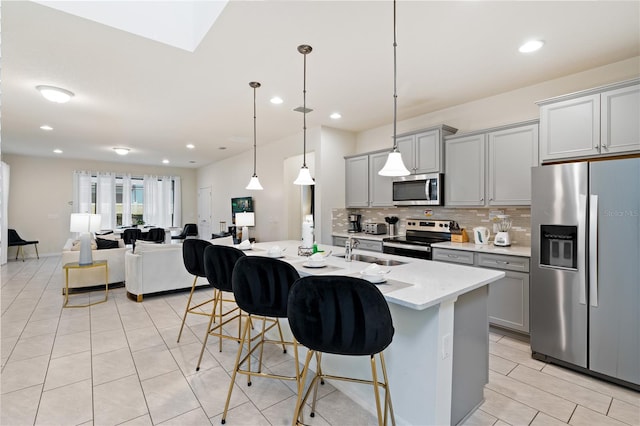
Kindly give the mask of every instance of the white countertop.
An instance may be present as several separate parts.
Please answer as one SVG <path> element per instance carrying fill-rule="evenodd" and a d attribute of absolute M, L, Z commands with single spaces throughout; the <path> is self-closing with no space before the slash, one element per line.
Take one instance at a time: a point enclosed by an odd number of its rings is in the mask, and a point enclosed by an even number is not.
<path fill-rule="evenodd" d="M 373 256 L 378 258 L 399 260 L 406 263 L 395 266 L 381 266 L 391 270 L 386 276 L 389 283 L 378 284 L 387 301 L 413 309 L 423 310 L 448 300 L 452 300 L 465 293 L 488 284 L 505 276 L 504 272 L 454 264 L 417 259 L 356 249 L 353 253 Z M 253 249 L 246 252 L 250 255 L 261 255 L 266 256 L 269 248 L 275 245 L 286 248 L 284 260 L 292 264 L 303 275 L 318 275 L 322 274 L 360 276 L 360 271 L 364 270 L 370 264 L 357 261 L 347 262 L 342 258 L 334 256 L 334 254 L 344 254 L 344 248 L 320 244 L 319 249 L 326 251 L 332 250 L 332 254 L 327 259 L 328 268 L 306 268 L 301 264 L 305 262 L 306 257 L 296 256 L 300 241 L 277 241 L 254 244 Z M 393 282 L 405 283 L 396 290 L 385 291 L 384 286 L 392 285 Z"/>
<path fill-rule="evenodd" d="M 350 236 L 354 238 L 368 240 L 382 241 L 384 237 L 385 238 L 390 237 L 388 233 L 376 235 L 377 234 L 370 234 L 362 232 L 355 233 L 343 232 L 332 232 L 332 236 L 336 237 L 340 237 L 347 238 Z"/>
<path fill-rule="evenodd" d="M 507 247 L 501 247 L 491 244 L 481 245 L 468 242 L 466 243 L 444 242 L 432 244 L 432 247 L 477 252 L 525 257 L 531 257 L 531 247 L 529 246 L 514 245 Z"/>

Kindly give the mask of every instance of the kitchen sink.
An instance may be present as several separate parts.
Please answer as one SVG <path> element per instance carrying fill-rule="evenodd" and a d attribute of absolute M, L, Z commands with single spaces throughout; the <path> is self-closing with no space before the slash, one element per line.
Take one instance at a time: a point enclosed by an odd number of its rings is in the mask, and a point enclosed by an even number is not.
<path fill-rule="evenodd" d="M 381 259 L 374 256 L 358 254 L 352 254 L 352 261 L 358 261 L 368 263 L 373 263 L 385 266 L 395 266 L 405 264 L 406 262 L 388 259 Z M 346 254 L 342 253 L 343 254 L 336 254 L 333 256 L 344 258 Z"/>

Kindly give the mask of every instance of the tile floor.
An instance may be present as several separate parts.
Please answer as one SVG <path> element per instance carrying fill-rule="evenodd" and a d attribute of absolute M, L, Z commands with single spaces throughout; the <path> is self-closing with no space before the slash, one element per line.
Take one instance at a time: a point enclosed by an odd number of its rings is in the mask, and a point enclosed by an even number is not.
<path fill-rule="evenodd" d="M 1 268 L 2 327 L 0 425 L 190 425 L 219 424 L 235 355 L 236 342 L 225 341 L 222 353 L 217 351 L 217 340 L 211 339 L 199 373 L 195 369 L 207 318 L 191 315 L 180 343 L 176 339 L 187 295 L 182 293 L 146 298 L 142 304 L 127 299 L 124 288 L 111 290 L 108 302 L 87 308 L 62 309 L 61 285 L 63 278 L 59 256 L 11 262 Z M 532 359 L 526 342 L 493 331 L 490 336 L 490 379 L 485 391 L 485 403 L 466 421 L 467 425 L 640 425 L 640 393 L 623 388 Z M 290 424 L 295 396 L 293 383 L 254 379 L 251 388 L 240 377 L 234 390 L 227 425 Z M 328 384 L 322 388 L 315 419 L 305 418 L 315 425 L 375 424 L 375 418 Z M 265 363 L 274 372 L 292 368 L 292 358 L 275 350 L 268 353 Z M 73 296 L 72 304 L 104 296 L 100 291 Z M 210 291 L 199 291 L 199 297 L 206 297 Z"/>

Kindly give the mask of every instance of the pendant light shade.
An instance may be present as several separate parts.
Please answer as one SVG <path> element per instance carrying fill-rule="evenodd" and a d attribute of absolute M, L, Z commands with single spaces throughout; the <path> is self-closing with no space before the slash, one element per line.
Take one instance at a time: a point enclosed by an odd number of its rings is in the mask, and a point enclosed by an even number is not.
<path fill-rule="evenodd" d="M 294 183 L 297 185 L 315 185 L 315 183 L 306 164 L 306 115 L 307 111 L 306 104 L 306 55 L 312 51 L 312 47 L 308 45 L 298 45 L 297 50 L 303 55 L 304 59 L 303 84 L 303 159 L 303 163 L 298 176 Z"/>
<path fill-rule="evenodd" d="M 253 109 L 254 113 L 253 116 L 254 128 L 253 161 L 253 174 L 248 185 L 246 187 L 247 190 L 263 190 L 263 188 L 259 181 L 256 171 L 256 89 L 262 85 L 258 82 L 250 82 L 249 84 L 253 89 Z"/>
<path fill-rule="evenodd" d="M 393 36 L 394 40 L 393 44 L 394 58 L 394 92 L 393 96 L 394 100 L 393 135 L 393 147 L 383 168 L 378 173 L 379 175 L 386 176 L 406 176 L 410 174 L 410 172 L 405 166 L 401 154 L 398 150 L 397 145 L 397 65 L 396 52 L 397 48 L 396 35 L 396 1 L 394 0 L 393 5 Z"/>

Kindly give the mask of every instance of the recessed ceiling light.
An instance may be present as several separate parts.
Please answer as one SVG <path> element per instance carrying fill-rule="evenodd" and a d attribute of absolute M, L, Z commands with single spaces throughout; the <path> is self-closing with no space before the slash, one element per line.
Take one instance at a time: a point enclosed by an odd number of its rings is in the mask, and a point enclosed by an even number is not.
<path fill-rule="evenodd" d="M 59 103 L 65 103 L 69 101 L 74 95 L 74 93 L 68 90 L 52 86 L 40 85 L 35 87 L 42 95 L 46 99 L 52 102 Z"/>
<path fill-rule="evenodd" d="M 116 147 L 112 149 L 119 155 L 123 156 L 128 154 L 130 150 L 129 148 L 120 147 Z"/>
<path fill-rule="evenodd" d="M 273 104 L 281 104 L 283 103 L 283 99 L 279 97 L 275 96 L 270 99 L 270 102 Z"/>
<path fill-rule="evenodd" d="M 162 162 L 164 164 L 168 164 L 171 162 L 167 159 L 163 159 Z"/>
<path fill-rule="evenodd" d="M 519 52 L 524 53 L 530 53 L 538 50 L 544 45 L 544 41 L 538 40 L 530 40 L 525 43 L 519 47 Z"/>
<path fill-rule="evenodd" d="M 56 154 L 62 154 L 63 152 L 63 151 L 59 149 L 55 149 L 52 151 Z"/>
<path fill-rule="evenodd" d="M 330 115 L 331 120 L 332 119 L 340 119 L 342 117 L 340 113 L 336 112 L 335 112 Z"/>
<path fill-rule="evenodd" d="M 41 128 L 40 129 L 47 131 L 50 131 L 54 129 L 51 126 L 47 125 L 43 125 L 39 127 Z"/>
<path fill-rule="evenodd" d="M 189 149 L 194 149 L 195 147 L 196 146 L 192 144 L 188 144 L 185 146 Z"/>

